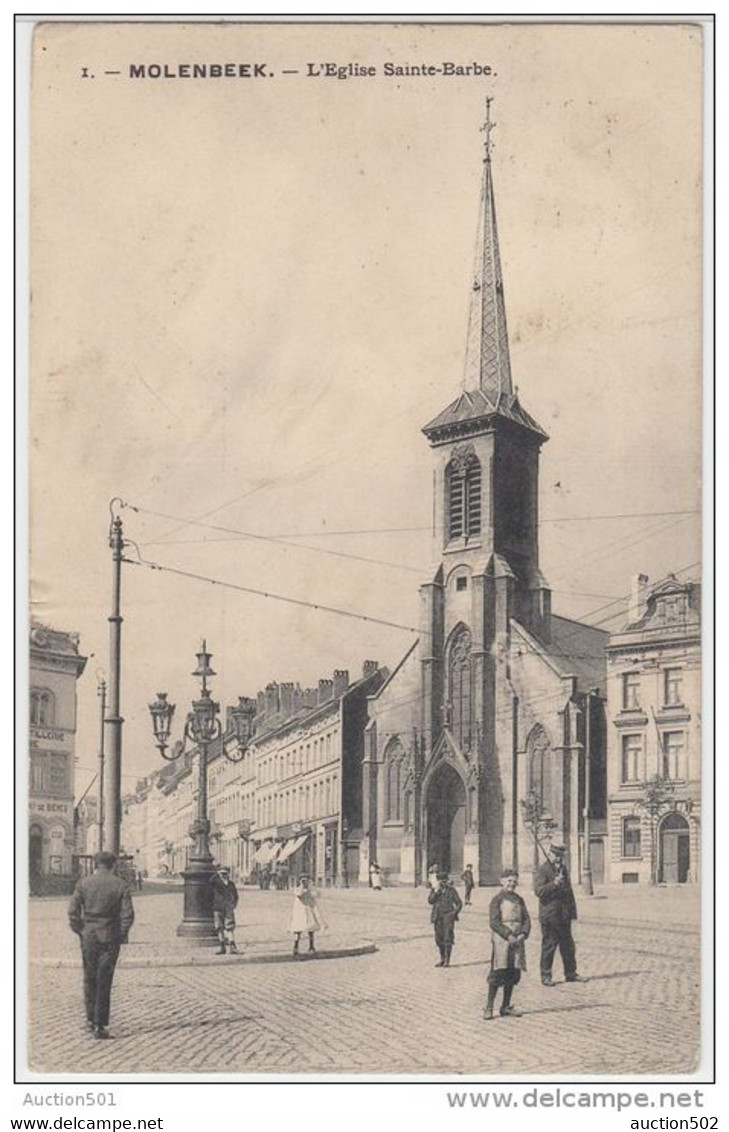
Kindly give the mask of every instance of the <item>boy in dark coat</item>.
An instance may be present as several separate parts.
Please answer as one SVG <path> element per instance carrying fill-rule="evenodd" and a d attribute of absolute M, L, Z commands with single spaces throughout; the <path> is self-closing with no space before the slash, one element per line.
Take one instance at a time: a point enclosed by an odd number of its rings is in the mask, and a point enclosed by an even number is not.
<path fill-rule="evenodd" d="M 428 895 L 428 902 L 432 906 L 431 921 L 434 927 L 435 941 L 440 953 L 440 960 L 435 966 L 440 967 L 446 967 L 450 965 L 450 959 L 454 941 L 454 925 L 463 906 L 459 895 L 450 880 L 449 874 L 440 872 L 437 876 L 438 886 L 432 889 Z"/>
<path fill-rule="evenodd" d="M 498 988 L 503 987 L 503 996 L 500 1016 L 520 1016 L 520 1012 L 510 1005 L 513 990 L 520 980 L 522 971 L 526 971 L 525 941 L 531 932 L 531 921 L 524 901 L 516 892 L 519 876 L 514 869 L 505 869 L 501 876 L 502 890 L 491 900 L 489 913 L 492 942 L 491 969 L 488 980 L 488 998 L 484 1013 L 485 1020 L 491 1020 Z"/>
<path fill-rule="evenodd" d="M 475 882 L 473 874 L 472 865 L 468 864 L 465 869 L 462 875 L 462 879 L 464 883 L 464 887 L 465 905 L 471 905 L 471 895 L 475 886 Z"/>
<path fill-rule="evenodd" d="M 239 898 L 236 886 L 230 877 L 230 872 L 228 868 L 223 867 L 213 876 L 213 910 L 214 926 L 218 933 L 220 944 L 217 954 L 226 954 L 226 947 L 230 954 L 238 954 L 234 936 L 236 924 L 235 919 L 235 911 Z"/>
<path fill-rule="evenodd" d="M 572 934 L 572 921 L 577 919 L 576 903 L 565 861 L 566 847 L 553 843 L 549 847 L 549 858 L 537 868 L 534 874 L 534 891 L 539 900 L 539 915 L 542 937 L 540 965 L 541 981 L 544 986 L 553 986 L 552 969 L 555 952 L 559 947 L 566 982 L 586 982 L 577 972 L 574 940 Z"/>
<path fill-rule="evenodd" d="M 134 920 L 134 913 L 129 885 L 112 871 L 116 862 L 115 856 L 108 852 L 100 852 L 94 858 L 95 872 L 79 881 L 69 904 L 68 913 L 70 929 L 80 937 L 84 977 L 84 992 L 87 1023 L 98 1039 L 109 1039 L 108 1029 L 112 983 L 121 944 L 128 943 L 128 934 Z"/>

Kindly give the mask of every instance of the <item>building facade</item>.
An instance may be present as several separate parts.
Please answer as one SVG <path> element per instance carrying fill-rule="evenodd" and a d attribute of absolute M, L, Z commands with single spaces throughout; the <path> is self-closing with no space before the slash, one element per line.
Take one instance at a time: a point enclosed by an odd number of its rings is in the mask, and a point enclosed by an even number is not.
<path fill-rule="evenodd" d="M 652 588 L 646 575 L 634 579 L 628 621 L 622 631 L 612 634 L 608 648 L 608 706 L 609 732 L 608 785 L 610 879 L 616 883 L 648 883 L 679 884 L 697 882 L 700 874 L 701 789 L 701 616 L 699 583 L 678 581 L 672 574 Z"/>
<path fill-rule="evenodd" d="M 593 858 L 600 872 L 605 828 L 605 632 L 552 614 L 550 589 L 539 565 L 538 483 L 540 450 L 548 435 L 523 407 L 512 382 L 490 151 L 487 141 L 475 277 L 472 288 L 464 392 L 423 429 L 433 453 L 433 566 L 421 593 L 421 635 L 388 681 L 371 699 L 363 790 L 367 836 L 359 862 L 362 880 L 374 858 L 395 882 L 420 883 L 433 862 L 457 875 L 470 863 L 479 884 L 496 884 L 504 865 L 532 868 L 538 853 L 530 812 L 543 835 L 547 831 L 568 845 L 573 874 L 581 868 L 585 802 L 585 711 L 588 692 L 591 701 L 590 798 Z"/>
<path fill-rule="evenodd" d="M 28 838 L 30 892 L 34 895 L 67 891 L 72 883 L 75 845 L 74 806 L 74 765 L 77 703 L 76 682 L 85 669 L 86 659 L 79 653 L 79 638 L 77 634 L 61 631 L 33 622 L 30 631 L 29 823 Z"/>
<path fill-rule="evenodd" d="M 211 824 L 210 845 L 215 861 L 230 868 L 235 878 L 287 882 L 307 872 L 322 886 L 357 882 L 362 826 L 362 768 L 368 697 L 380 687 L 388 673 L 374 661 L 365 661 L 361 678 L 351 684 L 347 670 L 336 670 L 331 678 L 319 680 L 317 688 L 304 689 L 292 683 L 269 683 L 256 699 L 255 738 L 243 758 L 235 763 L 224 757 L 219 741 L 210 745 L 208 756 L 208 813 Z M 185 869 L 191 842 L 189 834 L 197 802 L 196 753 L 191 751 L 147 778 L 123 800 L 122 847 L 153 878 L 181 874 Z M 235 746 L 234 732 L 229 720 L 221 742 Z"/>

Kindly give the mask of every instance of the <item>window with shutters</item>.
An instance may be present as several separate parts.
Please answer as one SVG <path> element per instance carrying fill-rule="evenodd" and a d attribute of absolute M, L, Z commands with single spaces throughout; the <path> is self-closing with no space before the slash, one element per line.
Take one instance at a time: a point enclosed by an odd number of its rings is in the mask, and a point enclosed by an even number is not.
<path fill-rule="evenodd" d="M 446 520 L 447 536 L 449 540 L 465 537 L 475 537 L 481 533 L 481 465 L 471 449 L 469 452 L 455 454 L 446 468 Z"/>

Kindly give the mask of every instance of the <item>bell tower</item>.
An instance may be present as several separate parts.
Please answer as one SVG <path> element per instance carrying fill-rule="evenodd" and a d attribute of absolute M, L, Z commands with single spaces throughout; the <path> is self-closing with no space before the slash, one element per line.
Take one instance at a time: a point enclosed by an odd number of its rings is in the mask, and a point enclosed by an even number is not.
<path fill-rule="evenodd" d="M 494 739 L 497 714 L 510 709 L 508 653 L 512 618 L 545 643 L 550 640 L 550 592 L 538 566 L 538 454 L 548 435 L 521 405 L 512 378 L 493 183 L 491 98 L 487 102 L 482 184 L 475 271 L 471 291 L 462 393 L 423 429 L 434 456 L 434 575 L 421 589 L 423 729 L 430 756 L 430 772 L 426 766 L 423 822 L 429 829 L 437 809 L 441 760 L 448 761 L 461 777 L 465 791 L 464 850 L 483 880 L 497 880 L 501 861 L 506 765 Z"/>

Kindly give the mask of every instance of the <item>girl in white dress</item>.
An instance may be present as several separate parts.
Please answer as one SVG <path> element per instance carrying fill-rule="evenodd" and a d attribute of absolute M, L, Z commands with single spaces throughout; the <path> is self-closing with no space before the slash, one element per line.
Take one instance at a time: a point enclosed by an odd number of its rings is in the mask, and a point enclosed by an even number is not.
<path fill-rule="evenodd" d="M 301 934 L 307 931 L 309 939 L 309 953 L 315 954 L 314 934 L 325 926 L 318 907 L 316 890 L 312 887 L 308 876 L 302 875 L 294 891 L 293 903 L 289 927 L 294 936 L 293 955 L 298 957 Z"/>

